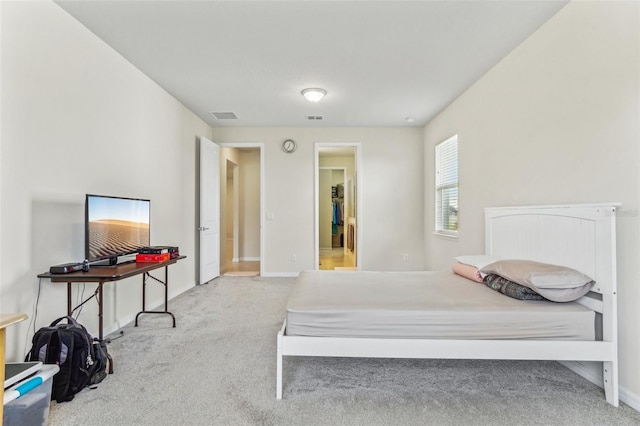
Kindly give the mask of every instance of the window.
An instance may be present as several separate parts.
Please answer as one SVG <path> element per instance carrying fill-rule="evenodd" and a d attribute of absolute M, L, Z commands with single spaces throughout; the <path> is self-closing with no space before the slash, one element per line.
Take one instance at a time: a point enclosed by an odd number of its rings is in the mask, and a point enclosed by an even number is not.
<path fill-rule="evenodd" d="M 457 236 L 458 234 L 459 201 L 458 196 L 458 137 L 455 135 L 435 146 L 435 192 L 436 196 L 435 205 L 435 232 L 442 235 Z"/>

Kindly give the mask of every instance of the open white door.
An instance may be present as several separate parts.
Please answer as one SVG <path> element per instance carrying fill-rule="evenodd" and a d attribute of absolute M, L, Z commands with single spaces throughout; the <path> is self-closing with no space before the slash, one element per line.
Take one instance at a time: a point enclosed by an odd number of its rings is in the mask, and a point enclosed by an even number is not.
<path fill-rule="evenodd" d="M 220 272 L 220 161 L 220 146 L 202 136 L 200 140 L 200 187 L 199 202 L 200 206 L 199 223 L 200 248 L 199 269 L 199 284 L 203 284 L 219 276 Z"/>

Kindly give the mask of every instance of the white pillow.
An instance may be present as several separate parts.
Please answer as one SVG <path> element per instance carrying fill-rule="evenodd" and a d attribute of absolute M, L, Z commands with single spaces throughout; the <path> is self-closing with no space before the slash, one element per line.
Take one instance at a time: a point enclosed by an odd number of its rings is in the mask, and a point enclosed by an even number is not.
<path fill-rule="evenodd" d="M 514 259 L 500 260 L 485 266 L 481 272 L 489 274 L 497 274 L 509 280 L 533 289 L 543 288 L 554 289 L 563 289 L 580 287 L 593 282 L 592 278 L 580 272 L 570 268 L 562 266 L 526 260 Z"/>
<path fill-rule="evenodd" d="M 486 274 L 493 274 L 498 275 L 511 281 L 529 288 L 548 299 L 557 302 L 567 302 L 576 300 L 589 292 L 594 283 L 590 277 L 576 270 L 562 266 L 518 259 L 496 261 L 484 267 L 480 272 Z"/>

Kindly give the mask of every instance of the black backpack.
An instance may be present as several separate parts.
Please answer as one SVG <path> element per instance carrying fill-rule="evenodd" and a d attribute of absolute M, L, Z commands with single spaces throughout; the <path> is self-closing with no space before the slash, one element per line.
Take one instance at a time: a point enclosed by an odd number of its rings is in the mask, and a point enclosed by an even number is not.
<path fill-rule="evenodd" d="M 102 381 L 106 375 L 107 363 L 109 368 L 109 373 L 113 372 L 111 357 L 107 354 L 104 342 L 93 338 L 83 326 L 70 316 L 66 316 L 53 321 L 50 326 L 39 329 L 33 337 L 31 350 L 24 361 L 40 361 L 46 364 L 58 364 L 60 371 L 53 378 L 51 399 L 60 402 L 72 400 L 76 394 L 87 386 Z M 96 346 L 99 350 L 96 356 Z M 66 324 L 60 321 L 67 320 Z"/>
<path fill-rule="evenodd" d="M 107 374 L 113 374 L 113 361 L 107 350 L 106 342 L 97 338 L 93 338 L 94 358 L 94 365 L 93 372 L 90 377 L 88 385 L 91 386 L 99 383 L 107 377 Z"/>

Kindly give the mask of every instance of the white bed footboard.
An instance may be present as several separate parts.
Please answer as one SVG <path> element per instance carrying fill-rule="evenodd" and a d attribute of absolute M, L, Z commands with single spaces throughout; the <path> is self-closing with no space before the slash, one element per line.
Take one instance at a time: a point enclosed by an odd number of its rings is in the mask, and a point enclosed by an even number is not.
<path fill-rule="evenodd" d="M 485 212 L 485 241 L 487 254 L 509 258 L 526 259 L 572 267 L 596 279 L 595 294 L 586 295 L 580 303 L 602 315 L 602 341 L 488 340 L 399 339 L 287 336 L 286 331 L 286 319 L 277 336 L 277 368 L 276 397 L 281 400 L 283 392 L 283 362 L 285 356 L 375 357 L 382 358 L 494 359 L 580 361 L 601 361 L 606 401 L 618 407 L 617 329 L 615 212 L 617 203 L 591 205 L 515 207 L 511 208 L 488 208 Z"/>

